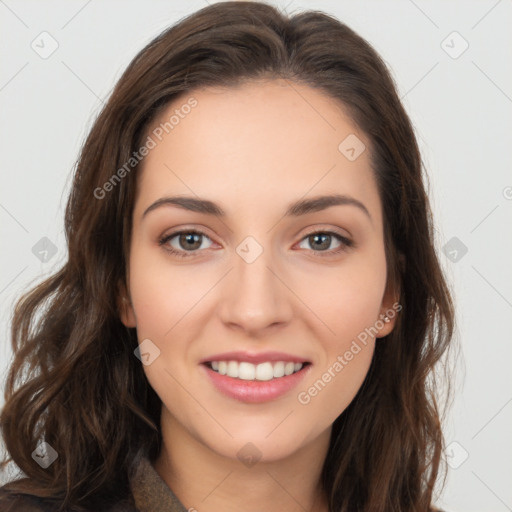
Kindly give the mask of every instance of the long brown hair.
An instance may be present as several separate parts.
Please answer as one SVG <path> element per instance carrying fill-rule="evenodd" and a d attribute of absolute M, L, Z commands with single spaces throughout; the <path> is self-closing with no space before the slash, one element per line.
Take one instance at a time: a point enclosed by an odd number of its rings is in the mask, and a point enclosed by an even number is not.
<path fill-rule="evenodd" d="M 389 278 L 400 292 L 402 310 L 392 333 L 378 342 L 367 378 L 352 403 L 334 422 L 330 447 L 321 476 L 331 512 L 366 510 L 386 512 L 425 511 L 430 509 L 441 460 L 443 440 L 435 394 L 434 366 L 448 349 L 454 328 L 454 313 L 450 294 L 435 252 L 432 217 L 425 189 L 422 162 L 414 132 L 386 66 L 371 46 L 344 24 L 323 12 L 307 11 L 288 17 L 269 5 L 256 2 L 220 2 L 194 13 L 159 35 L 136 56 L 125 71 L 92 128 L 81 151 L 66 211 L 65 226 L 69 257 L 62 269 L 18 300 L 12 322 L 13 362 L 6 381 L 6 401 L 1 417 L 2 436 L 11 458 L 27 477 L 8 483 L 7 490 L 47 498 L 67 509 L 80 510 L 123 499 L 129 492 L 128 481 L 139 453 L 153 460 L 160 451 L 159 421 L 161 401 L 150 386 L 134 351 L 137 345 L 136 330 L 124 327 L 119 318 L 118 295 L 125 278 L 136 181 L 136 164 L 108 189 L 108 193 L 97 193 L 143 144 L 150 123 L 177 97 L 207 85 L 232 86 L 249 79 L 280 78 L 309 85 L 338 100 L 370 140 L 372 164 L 382 203 Z M 43 439 L 55 449 L 59 458 L 44 470 L 30 456 Z"/>

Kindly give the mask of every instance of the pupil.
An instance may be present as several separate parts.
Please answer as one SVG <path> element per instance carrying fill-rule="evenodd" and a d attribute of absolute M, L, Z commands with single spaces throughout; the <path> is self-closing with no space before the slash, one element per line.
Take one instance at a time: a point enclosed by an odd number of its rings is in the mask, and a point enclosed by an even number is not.
<path fill-rule="evenodd" d="M 316 234 L 309 237 L 315 241 L 311 244 L 314 246 L 316 245 L 316 249 L 319 248 L 324 249 L 328 249 L 329 245 L 330 235 L 322 234 Z M 324 239 L 324 243 L 320 242 L 320 244 L 315 243 L 322 238 Z"/>
<path fill-rule="evenodd" d="M 180 244 L 185 248 L 191 249 L 195 249 L 199 248 L 201 244 L 199 239 L 201 235 L 192 233 L 187 233 L 189 234 L 181 235 L 180 240 Z M 191 244 L 194 246 L 192 247 L 187 247 L 187 244 Z"/>

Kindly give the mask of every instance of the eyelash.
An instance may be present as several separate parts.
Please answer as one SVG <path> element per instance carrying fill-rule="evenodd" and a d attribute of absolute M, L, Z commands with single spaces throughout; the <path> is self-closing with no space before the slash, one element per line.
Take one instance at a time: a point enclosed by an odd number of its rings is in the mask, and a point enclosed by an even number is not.
<path fill-rule="evenodd" d="M 353 241 L 338 233 L 333 231 L 327 231 L 317 230 L 306 234 L 301 240 L 302 241 L 310 236 L 319 234 L 331 236 L 337 239 L 342 244 L 334 250 L 324 251 L 318 251 L 312 250 L 317 256 L 324 257 L 331 257 L 345 251 L 349 248 L 356 247 Z M 179 231 L 166 235 L 159 239 L 159 246 L 163 246 L 172 239 L 179 235 L 186 234 L 193 234 L 203 236 L 210 239 L 205 233 L 194 229 L 186 230 Z M 169 246 L 165 246 L 164 249 L 172 255 L 184 258 L 196 256 L 195 255 L 199 250 L 189 251 L 179 251 Z"/>

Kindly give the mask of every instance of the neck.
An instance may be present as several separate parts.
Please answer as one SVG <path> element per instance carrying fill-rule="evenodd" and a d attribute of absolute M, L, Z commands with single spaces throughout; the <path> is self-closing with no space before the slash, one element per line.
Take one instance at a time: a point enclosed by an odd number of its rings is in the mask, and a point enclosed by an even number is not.
<path fill-rule="evenodd" d="M 205 512 L 217 512 L 221 510 L 225 512 L 258 512 L 262 510 L 269 512 L 328 512 L 327 500 L 322 490 L 320 480 L 323 463 L 327 454 L 330 436 L 330 429 L 324 432 L 312 442 L 282 460 L 266 460 L 265 456 L 255 463 L 248 462 L 245 464 L 236 458 L 225 457 L 215 452 L 199 440 L 191 436 L 163 407 L 161 424 L 163 441 L 161 451 L 154 465 L 157 472 L 187 509 Z"/>

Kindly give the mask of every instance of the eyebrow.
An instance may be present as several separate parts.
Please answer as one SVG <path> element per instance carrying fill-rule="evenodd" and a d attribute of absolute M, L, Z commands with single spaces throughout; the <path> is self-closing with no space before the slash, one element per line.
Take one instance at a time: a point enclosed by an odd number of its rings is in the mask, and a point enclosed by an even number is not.
<path fill-rule="evenodd" d="M 337 194 L 319 196 L 309 199 L 301 199 L 289 205 L 285 212 L 284 216 L 291 216 L 295 217 L 323 210 L 333 206 L 346 205 L 353 206 L 364 212 L 367 217 L 372 220 L 370 213 L 364 204 L 360 201 L 350 196 Z M 157 200 L 148 207 L 142 215 L 143 219 L 150 212 L 163 206 L 175 206 L 182 209 L 195 212 L 214 216 L 220 218 L 226 218 L 226 212 L 217 204 L 209 200 L 187 196 L 174 196 L 170 197 L 163 197 Z"/>

